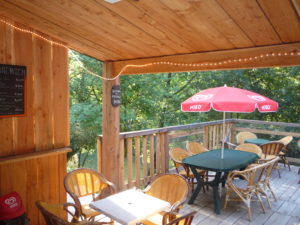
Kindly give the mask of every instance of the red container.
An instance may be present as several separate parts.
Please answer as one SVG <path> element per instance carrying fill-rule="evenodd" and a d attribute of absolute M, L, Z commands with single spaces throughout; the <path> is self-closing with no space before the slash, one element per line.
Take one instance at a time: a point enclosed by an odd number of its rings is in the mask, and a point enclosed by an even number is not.
<path fill-rule="evenodd" d="M 6 220 L 15 218 L 20 216 L 25 213 L 25 210 L 23 206 L 21 198 L 17 192 L 13 192 L 8 194 L 0 196 L 0 220 Z"/>

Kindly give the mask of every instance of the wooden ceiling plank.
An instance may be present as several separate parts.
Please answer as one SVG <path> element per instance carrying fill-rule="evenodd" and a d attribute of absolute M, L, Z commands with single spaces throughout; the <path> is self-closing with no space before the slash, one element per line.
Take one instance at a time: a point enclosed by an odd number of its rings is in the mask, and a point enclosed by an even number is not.
<path fill-rule="evenodd" d="M 95 43 L 91 42 L 88 40 L 65 30 L 61 28 L 56 26 L 48 21 L 41 18 L 35 16 L 29 12 L 23 10 L 16 7 L 12 5 L 6 1 L 1 2 L 0 15 L 10 19 L 12 19 L 34 29 L 38 30 L 44 33 L 54 37 L 65 42 L 67 46 L 84 54 L 86 54 L 99 59 L 102 60 L 109 57 L 112 58 L 118 58 L 118 56 L 111 51 L 100 46 Z"/>
<path fill-rule="evenodd" d="M 136 26 L 141 29 L 146 33 L 155 37 L 165 42 L 169 46 L 181 53 L 193 51 L 194 47 L 191 43 L 187 42 L 184 38 L 176 33 L 171 29 L 159 23 L 159 20 L 151 15 L 146 13 L 138 7 L 138 3 L 136 2 L 123 1 L 115 5 L 102 1 L 98 1 L 98 3 L 109 9 L 113 11 Z M 126 10 L 123 9 L 126 8 Z"/>
<path fill-rule="evenodd" d="M 59 7 L 62 5 L 58 4 L 58 5 L 54 4 L 47 8 L 44 1 L 32 1 L 30 2 L 21 0 L 17 0 L 13 2 L 16 6 L 32 12 L 38 16 L 57 24 L 61 26 L 65 29 L 87 38 L 92 41 L 96 43 L 101 43 L 102 45 L 109 46 L 110 51 L 114 52 L 122 58 L 132 58 L 133 56 L 137 56 L 141 57 L 145 56 L 145 52 L 140 48 L 132 48 L 129 43 L 120 42 L 120 38 L 116 37 L 111 34 L 104 33 L 100 32 L 96 32 L 97 30 L 94 25 L 90 23 L 85 21 L 86 16 L 80 17 L 80 13 L 76 16 L 71 14 L 63 8 Z M 103 40 L 107 40 L 107 36 L 109 36 L 109 43 L 104 43 Z M 63 18 L 58 16 L 56 15 L 63 15 Z M 52 12 L 55 11 L 55 13 Z"/>
<path fill-rule="evenodd" d="M 145 59 L 121 61 L 117 61 L 113 63 L 113 71 L 116 76 L 123 70 L 123 74 L 139 74 L 154 73 L 177 72 L 195 71 L 214 70 L 230 70 L 237 69 L 262 68 L 280 66 L 300 66 L 300 41 L 299 43 L 278 45 L 263 47 L 248 48 L 242 49 L 218 51 L 203 53 L 198 53 L 160 57 L 149 58 Z M 292 53 L 295 55 L 290 55 L 272 56 L 271 53 L 287 53 Z M 129 67 L 125 70 L 122 69 L 129 65 L 139 65 L 139 67 Z M 198 66 L 194 65 L 200 63 L 208 63 L 208 65 Z M 266 53 L 270 55 L 270 57 L 265 57 Z M 248 60 L 251 56 L 253 60 Z M 173 65 L 177 63 L 182 65 Z M 264 54 L 263 58 L 259 57 Z M 158 62 L 160 64 L 152 64 Z M 243 59 L 248 59 L 247 62 Z M 234 62 L 234 60 L 241 60 Z M 253 58 L 257 56 L 257 59 Z"/>
<path fill-rule="evenodd" d="M 150 1 L 140 1 L 136 4 L 139 9 L 144 11 L 147 14 L 152 16 L 152 18 L 156 18 L 160 22 L 162 26 L 166 27 L 181 36 L 192 45 L 194 46 L 194 52 L 199 51 L 203 51 L 218 50 L 214 43 L 205 42 L 205 39 L 196 31 L 189 27 L 189 24 L 184 21 L 177 15 L 160 1 L 156 0 L 152 0 Z"/>
<path fill-rule="evenodd" d="M 245 1 L 237 0 L 216 0 L 222 7 L 241 28 L 255 44 L 257 46 L 265 45 L 278 44 L 282 43 L 279 37 L 266 17 L 258 4 L 255 0 L 249 0 Z"/>
<path fill-rule="evenodd" d="M 91 23 L 94 23 L 95 27 L 107 32 L 107 35 L 114 35 L 118 36 L 120 40 L 128 45 L 132 45 L 141 50 L 149 55 L 160 55 L 171 54 L 175 51 L 169 47 L 162 42 L 150 36 L 142 30 L 138 28 L 122 18 L 117 14 L 100 5 L 94 0 L 76 1 L 72 1 L 68 0 L 69 6 L 73 7 L 74 16 L 79 13 L 82 13 L 81 19 L 88 18 Z"/>
<path fill-rule="evenodd" d="M 259 3 L 272 23 L 277 32 L 280 36 L 283 41 L 283 42 L 287 43 L 292 42 L 296 42 L 300 41 L 300 20 L 297 15 L 296 12 L 291 3 L 291 1 L 287 0 L 274 0 L 270 1 L 266 0 L 259 0 Z"/>
<path fill-rule="evenodd" d="M 164 0 L 163 3 L 171 10 L 175 12 L 180 19 L 186 21 L 192 29 L 200 35 L 206 42 L 213 43 L 219 49 L 229 49 L 236 47 L 216 29 L 210 22 L 207 18 L 209 18 L 213 15 L 210 14 L 205 6 L 205 1 L 197 1 L 191 2 L 193 1 L 171 0 Z M 220 15 L 214 15 L 216 18 Z"/>
<path fill-rule="evenodd" d="M 237 48 L 241 48 L 250 47 L 254 46 L 254 44 L 233 20 L 228 15 L 218 3 L 214 0 L 205 0 L 201 1 L 195 1 L 190 3 L 200 12 L 198 13 L 200 21 L 205 21 L 211 25 L 215 29 L 225 38 Z"/>

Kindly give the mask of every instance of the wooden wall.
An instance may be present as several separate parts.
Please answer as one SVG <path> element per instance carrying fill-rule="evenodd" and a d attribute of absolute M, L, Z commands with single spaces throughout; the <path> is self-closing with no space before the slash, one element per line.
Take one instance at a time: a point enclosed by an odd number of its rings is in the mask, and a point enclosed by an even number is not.
<path fill-rule="evenodd" d="M 68 109 L 69 105 L 68 84 L 68 51 L 66 48 L 54 45 L 31 34 L 22 32 L 0 22 L 0 64 L 8 64 L 23 65 L 27 67 L 26 88 L 26 116 L 20 117 L 12 117 L 0 118 L 0 195 L 13 191 L 17 191 L 21 196 L 32 224 L 44 224 L 40 214 L 35 206 L 35 200 L 41 200 L 55 202 L 65 202 L 66 198 L 63 185 L 63 178 L 66 172 L 66 151 L 53 151 L 53 154 L 43 154 L 55 149 L 69 146 L 69 113 Z M 18 160 L 10 160 L 10 156 L 17 156 Z M 29 158 L 27 157 L 33 154 L 38 156 Z"/>

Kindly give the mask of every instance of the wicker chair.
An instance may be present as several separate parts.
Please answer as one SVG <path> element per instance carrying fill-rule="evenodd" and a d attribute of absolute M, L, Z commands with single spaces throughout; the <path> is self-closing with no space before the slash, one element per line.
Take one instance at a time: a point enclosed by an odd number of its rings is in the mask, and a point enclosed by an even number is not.
<path fill-rule="evenodd" d="M 265 169 L 266 168 L 264 164 L 258 165 L 251 164 L 250 168 L 240 171 L 233 171 L 229 173 L 226 183 L 227 188 L 226 191 L 225 201 L 224 208 L 226 208 L 228 201 L 243 201 L 247 207 L 248 211 L 248 217 L 251 222 L 252 218 L 251 207 L 252 196 L 256 195 L 260 203 L 264 213 L 265 213 L 265 209 L 261 198 L 261 194 L 259 185 L 260 185 L 261 176 Z"/>
<path fill-rule="evenodd" d="M 178 213 L 181 208 L 186 201 L 188 196 L 190 192 L 190 186 L 186 179 L 182 176 L 178 174 L 164 174 L 156 177 L 143 191 L 143 192 L 147 194 L 166 201 L 170 203 L 171 207 L 168 213 L 164 212 L 159 213 L 152 216 L 146 220 L 142 221 L 143 224 L 161 224 L 163 220 L 167 221 L 174 220 L 173 213 Z"/>
<path fill-rule="evenodd" d="M 261 148 L 263 153 L 260 160 L 265 161 L 271 160 L 277 157 L 285 145 L 280 142 L 268 142 L 268 143 L 261 145 Z M 275 166 L 278 172 L 279 178 L 281 178 L 280 172 L 278 166 L 278 161 Z"/>
<path fill-rule="evenodd" d="M 97 171 L 91 169 L 85 168 L 80 168 L 70 172 L 65 176 L 64 183 L 65 188 L 67 192 L 73 199 L 75 203 L 78 208 L 80 214 L 86 219 L 91 219 L 100 214 L 101 213 L 89 207 L 89 204 L 81 204 L 80 198 L 87 196 L 92 196 L 92 201 L 98 200 L 108 196 L 109 195 L 115 193 L 116 191 L 115 185 L 107 180 L 104 176 Z"/>
<path fill-rule="evenodd" d="M 237 145 L 243 144 L 246 139 L 256 139 L 257 137 L 254 133 L 248 132 L 239 132 L 236 136 Z"/>
<path fill-rule="evenodd" d="M 271 206 L 269 198 L 267 192 L 271 192 L 271 194 L 275 201 L 277 201 L 276 197 L 272 189 L 271 190 L 270 181 L 269 183 L 271 175 L 274 168 L 280 158 L 278 157 L 277 157 L 273 159 L 265 162 L 261 161 L 261 163 L 265 166 L 265 170 L 263 171 L 262 176 L 260 180 L 260 191 L 264 194 L 266 198 L 270 208 L 271 208 Z"/>
<path fill-rule="evenodd" d="M 234 149 L 248 152 L 250 152 L 257 154 L 260 158 L 262 155 L 262 149 L 258 146 L 254 144 L 250 144 L 246 143 L 244 144 L 239 145 Z"/>
<path fill-rule="evenodd" d="M 291 171 L 290 166 L 290 164 L 286 157 L 286 155 L 288 151 L 288 147 L 291 142 L 293 139 L 293 137 L 291 136 L 287 136 L 283 138 L 277 141 L 280 142 L 284 144 L 284 146 L 282 150 L 279 154 L 280 160 L 281 158 L 280 162 L 284 163 L 284 167 L 287 163 L 289 170 L 290 171 Z"/>
<path fill-rule="evenodd" d="M 182 163 L 182 160 L 187 157 L 191 156 L 191 153 L 181 148 L 174 148 L 169 151 L 169 153 L 170 157 L 174 163 L 175 168 L 178 174 L 182 175 L 183 176 L 187 179 L 190 184 L 192 188 L 193 191 L 194 189 L 195 179 L 194 175 L 190 169 Z M 207 179 L 206 174 L 207 176 L 207 171 L 203 170 L 197 170 L 200 174 L 203 179 Z"/>
<path fill-rule="evenodd" d="M 191 225 L 191 224 L 196 213 L 196 211 L 193 211 L 184 215 L 180 215 L 174 216 L 177 218 L 167 223 L 167 219 L 165 219 L 165 216 L 162 223 L 162 225 Z"/>
<path fill-rule="evenodd" d="M 95 225 L 106 224 L 108 223 L 96 222 L 88 221 L 82 220 L 84 221 L 79 221 L 79 212 L 75 204 L 71 203 L 58 204 L 42 202 L 43 201 L 37 201 L 36 204 L 37 208 L 39 209 L 43 216 L 45 220 L 47 225 L 72 225 L 76 224 L 81 225 Z M 75 209 L 73 214 L 71 208 L 69 211 L 69 207 L 74 207 Z M 67 218 L 68 214 L 70 216 L 72 221 L 68 221 Z"/>
<path fill-rule="evenodd" d="M 197 154 L 209 151 L 208 149 L 203 146 L 203 143 L 195 142 L 187 142 L 186 147 L 189 153 L 193 155 L 196 154 Z"/>

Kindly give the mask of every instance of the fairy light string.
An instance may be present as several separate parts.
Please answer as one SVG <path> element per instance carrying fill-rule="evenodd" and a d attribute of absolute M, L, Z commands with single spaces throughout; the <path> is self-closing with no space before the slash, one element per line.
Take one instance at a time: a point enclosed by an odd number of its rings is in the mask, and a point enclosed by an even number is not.
<path fill-rule="evenodd" d="M 107 78 L 100 75 L 86 68 L 82 62 L 78 57 L 78 56 L 71 51 L 69 51 L 82 68 L 91 75 L 100 78 L 104 80 L 110 80 L 110 81 L 118 79 L 128 68 L 141 68 L 159 65 L 164 65 L 180 67 L 195 67 L 199 68 L 203 67 L 212 66 L 224 65 L 232 63 L 239 63 L 244 62 L 255 61 L 266 58 L 275 57 L 298 56 L 300 56 L 300 51 L 298 50 L 287 52 L 274 52 L 261 54 L 249 57 L 232 59 L 225 60 L 213 62 L 191 63 L 184 63 L 168 61 L 161 61 L 149 63 L 141 64 L 128 64 L 122 67 L 119 73 L 115 77 L 111 78 Z M 47 42 L 51 44 L 51 45 L 55 45 L 63 47 L 69 49 L 68 46 L 56 41 L 54 41 L 28 29 L 21 28 L 5 20 L 0 18 L 0 22 L 1 22 L 21 32 L 30 34 Z"/>

